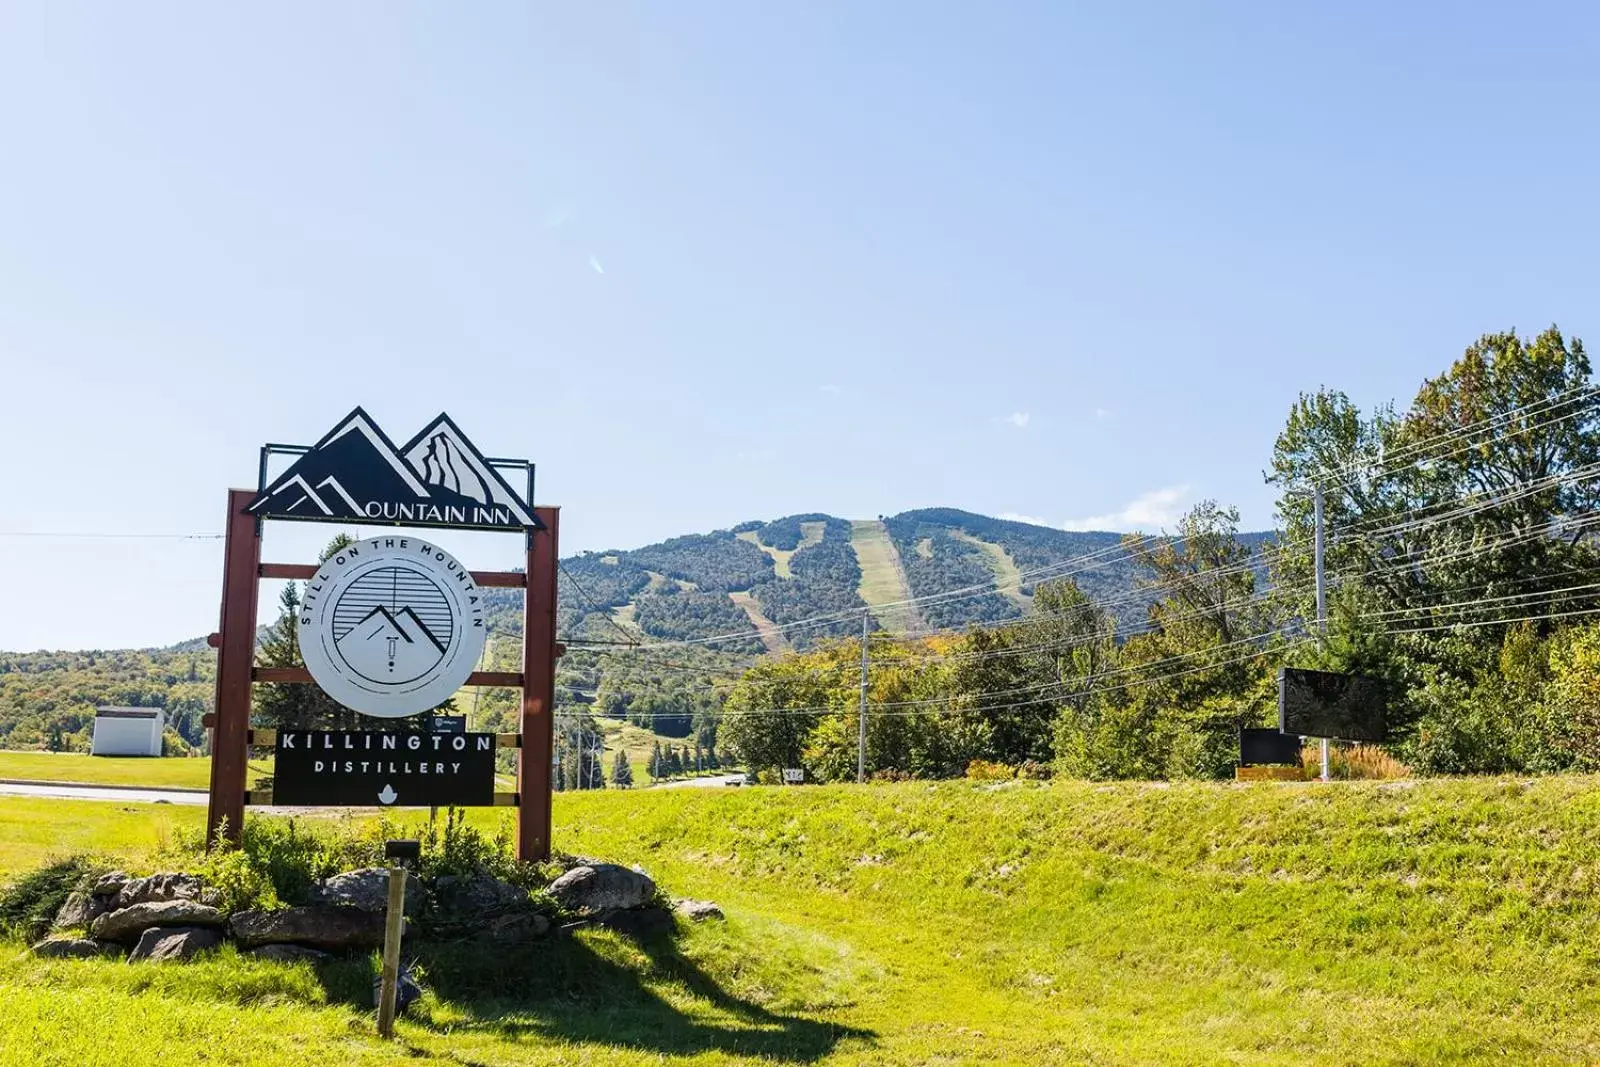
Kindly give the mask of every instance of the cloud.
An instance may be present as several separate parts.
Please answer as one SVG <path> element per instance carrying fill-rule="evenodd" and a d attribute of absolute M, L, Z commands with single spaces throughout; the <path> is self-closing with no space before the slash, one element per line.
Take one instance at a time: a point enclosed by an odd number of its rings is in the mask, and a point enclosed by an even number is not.
<path fill-rule="evenodd" d="M 998 517 L 1008 520 L 1073 531 L 1121 531 L 1136 530 L 1153 531 L 1174 525 L 1186 509 L 1190 494 L 1188 484 L 1151 490 L 1142 494 L 1117 511 L 1107 514 L 1071 519 L 1058 523 L 1045 519 L 1013 512 L 1004 512 Z"/>
<path fill-rule="evenodd" d="M 1140 495 L 1118 511 L 1108 514 L 1068 520 L 1060 524 L 1063 529 L 1079 531 L 1088 530 L 1152 530 L 1173 525 L 1182 514 L 1189 496 L 1189 486 L 1181 485 L 1151 490 Z"/>
<path fill-rule="evenodd" d="M 592 253 L 589 257 L 589 264 L 596 273 L 603 275 L 605 272 L 603 266 Z"/>
<path fill-rule="evenodd" d="M 1025 412 L 1014 412 L 1003 420 L 1003 421 L 1019 429 L 1026 429 L 1030 421 L 1030 415 Z"/>
<path fill-rule="evenodd" d="M 1102 421 L 1111 418 L 1113 414 L 1111 410 L 1104 408 L 1096 408 L 1094 411 L 1095 418 Z"/>

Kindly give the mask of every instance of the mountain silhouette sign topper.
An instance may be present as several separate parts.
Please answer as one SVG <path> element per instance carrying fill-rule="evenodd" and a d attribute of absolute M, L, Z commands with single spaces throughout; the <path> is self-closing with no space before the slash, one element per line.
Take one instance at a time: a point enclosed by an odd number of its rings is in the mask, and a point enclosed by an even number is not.
<path fill-rule="evenodd" d="M 309 449 L 269 445 L 264 449 L 261 485 L 248 510 L 259 517 L 286 520 L 498 530 L 521 530 L 541 528 L 530 505 L 532 493 L 532 465 L 524 461 L 488 460 L 444 413 L 398 448 L 359 406 Z M 298 453 L 298 459 L 269 485 L 265 478 L 266 455 L 286 451 Z M 500 473 L 504 466 L 528 471 L 528 500 L 518 494 Z"/>

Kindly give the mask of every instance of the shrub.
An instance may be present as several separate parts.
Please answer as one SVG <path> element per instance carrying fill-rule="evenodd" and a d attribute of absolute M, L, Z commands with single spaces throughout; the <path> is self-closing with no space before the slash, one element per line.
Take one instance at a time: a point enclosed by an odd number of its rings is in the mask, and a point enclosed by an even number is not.
<path fill-rule="evenodd" d="M 0 891 L 0 932 L 32 941 L 44 937 L 67 898 L 75 889 L 84 888 L 107 869 L 104 864 L 89 857 L 80 855 L 68 858 L 26 874 Z"/>
<path fill-rule="evenodd" d="M 1382 780 L 1410 778 L 1414 776 L 1413 769 L 1376 745 L 1352 745 L 1330 744 L 1329 777 L 1341 780 Z M 1318 777 L 1321 772 L 1320 745 L 1305 745 L 1301 751 L 1301 761 L 1309 777 Z"/>
<path fill-rule="evenodd" d="M 968 780 L 977 781 L 991 781 L 1008 780 L 1017 777 L 1017 768 L 1001 763 L 982 760 L 973 760 L 968 763 L 965 774 Z"/>

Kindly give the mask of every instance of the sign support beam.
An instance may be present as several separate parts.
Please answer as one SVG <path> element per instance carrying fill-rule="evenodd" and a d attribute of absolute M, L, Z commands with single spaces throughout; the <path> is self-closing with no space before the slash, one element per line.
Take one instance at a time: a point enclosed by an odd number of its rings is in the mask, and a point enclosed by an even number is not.
<path fill-rule="evenodd" d="M 246 510 L 255 496 L 255 491 L 234 489 L 228 493 L 222 611 L 215 695 L 216 723 L 212 739 L 212 762 L 207 827 L 207 845 L 217 844 L 220 835 L 236 846 L 241 840 L 244 817 L 253 660 L 255 645 L 261 541 L 258 521 Z"/>
<path fill-rule="evenodd" d="M 518 823 L 518 858 L 527 862 L 549 859 L 552 828 L 552 798 L 553 716 L 555 699 L 556 627 L 559 507 L 536 507 L 533 512 L 544 528 L 528 530 L 527 586 L 524 605 L 523 694 L 521 721 L 522 747 L 519 760 L 518 787 L 521 802 Z"/>

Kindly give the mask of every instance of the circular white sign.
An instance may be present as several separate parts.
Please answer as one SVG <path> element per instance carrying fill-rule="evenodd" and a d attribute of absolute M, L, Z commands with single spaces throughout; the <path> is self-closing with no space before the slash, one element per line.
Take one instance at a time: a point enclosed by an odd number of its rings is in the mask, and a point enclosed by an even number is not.
<path fill-rule="evenodd" d="M 384 536 L 367 539 L 342 549 L 323 564 L 307 583 L 299 617 L 298 640 L 301 655 L 313 679 L 334 701 L 367 715 L 393 719 L 437 708 L 464 685 L 480 659 L 487 638 L 482 593 L 462 564 L 430 542 L 411 536 Z"/>

